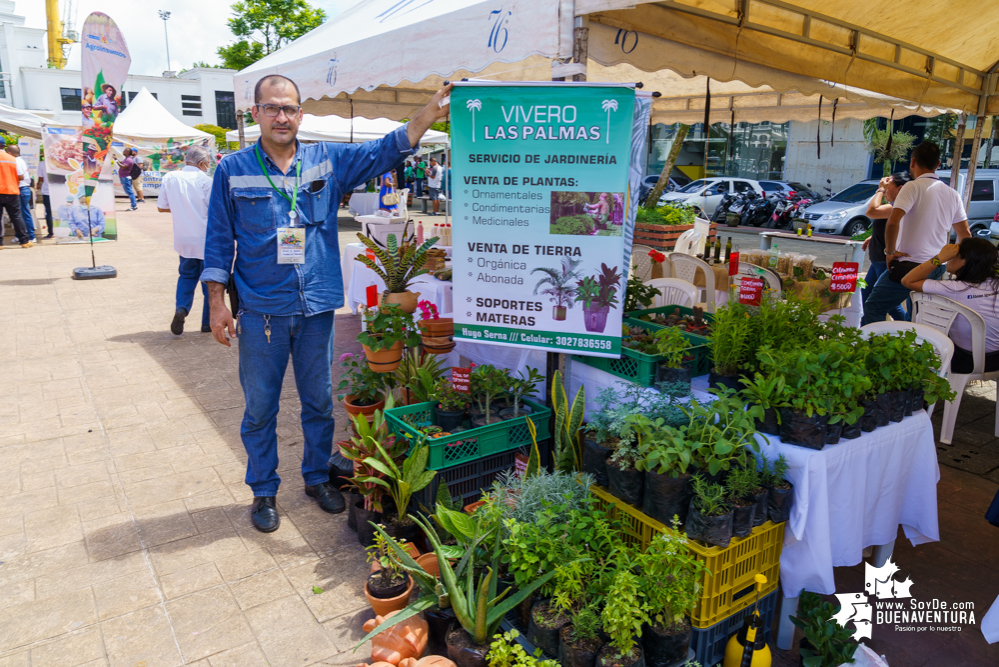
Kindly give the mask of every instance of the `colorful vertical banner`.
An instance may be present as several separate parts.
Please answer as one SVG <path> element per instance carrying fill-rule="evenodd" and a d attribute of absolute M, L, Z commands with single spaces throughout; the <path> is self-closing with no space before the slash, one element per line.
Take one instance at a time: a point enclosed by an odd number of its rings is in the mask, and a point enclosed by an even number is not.
<path fill-rule="evenodd" d="M 42 137 L 50 199 L 54 220 L 54 233 L 59 243 L 88 242 L 91 230 L 96 241 L 117 239 L 114 194 L 112 179 L 112 163 L 106 160 L 99 178 L 99 186 L 89 199 L 89 211 L 84 192 L 85 177 L 83 168 L 82 137 L 83 127 L 42 126 Z"/>
<path fill-rule="evenodd" d="M 636 94 L 632 86 L 589 84 L 478 84 L 457 84 L 451 96 L 454 223 L 453 244 L 455 338 L 484 343 L 608 357 L 621 355 L 621 330 L 635 201 L 629 186 L 632 155 L 642 159 L 643 150 L 633 150 Z M 640 134 L 643 143 L 647 132 L 647 110 Z"/>
<path fill-rule="evenodd" d="M 98 179 L 110 160 L 113 126 L 121 107 L 121 91 L 125 83 L 130 63 L 130 58 L 125 40 L 114 21 L 105 14 L 96 11 L 87 17 L 81 32 L 82 58 L 82 142 L 84 185 L 84 205 L 88 205 L 91 197 L 98 185 Z"/>

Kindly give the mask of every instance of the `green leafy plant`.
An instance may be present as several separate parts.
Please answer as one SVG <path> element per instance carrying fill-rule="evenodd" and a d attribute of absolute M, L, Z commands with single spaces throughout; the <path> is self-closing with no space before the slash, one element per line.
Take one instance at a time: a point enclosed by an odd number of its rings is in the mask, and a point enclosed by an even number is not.
<path fill-rule="evenodd" d="M 696 475 L 692 478 L 694 491 L 694 507 L 703 515 L 707 517 L 715 517 L 722 516 L 731 511 L 731 507 L 726 501 L 726 491 L 724 486 L 708 482 L 704 477 Z"/>
<path fill-rule="evenodd" d="M 491 365 L 485 364 L 476 366 L 472 369 L 470 380 L 470 393 L 475 403 L 479 413 L 485 415 L 486 424 L 492 423 L 492 403 L 507 392 L 512 379 L 506 370 L 497 368 Z"/>
<path fill-rule="evenodd" d="M 545 376 L 541 375 L 536 368 L 527 367 L 527 373 L 525 376 L 522 370 L 516 378 L 511 378 L 508 392 L 513 402 L 514 415 L 519 417 L 520 411 L 520 405 L 523 398 L 532 396 L 537 392 L 536 385 L 537 383 L 545 380 Z"/>
<path fill-rule="evenodd" d="M 390 349 L 401 341 L 407 347 L 415 348 L 419 345 L 421 340 L 419 332 L 415 325 L 412 314 L 403 311 L 398 305 L 385 303 L 377 310 L 364 308 L 364 319 L 365 327 L 357 337 L 358 342 L 374 351 Z"/>
<path fill-rule="evenodd" d="M 559 663 L 555 660 L 541 659 L 542 652 L 541 648 L 535 648 L 535 656 L 530 656 L 516 640 L 520 633 L 514 628 L 505 633 L 495 635 L 487 655 L 487 662 L 490 667 L 559 667 Z"/>
<path fill-rule="evenodd" d="M 493 484 L 490 495 L 496 505 L 503 508 L 503 517 L 524 523 L 531 522 L 540 511 L 558 508 L 563 514 L 554 516 L 553 521 L 563 522 L 570 511 L 583 511 L 589 507 L 590 497 L 589 487 L 593 482 L 592 476 L 584 473 L 571 473 L 557 470 L 553 472 L 542 470 L 535 475 L 528 476 L 520 475 L 513 471 L 502 472 Z"/>
<path fill-rule="evenodd" d="M 364 415 L 355 415 L 353 419 L 354 428 L 357 434 L 349 440 L 338 443 L 341 453 L 355 464 L 355 475 L 348 480 L 363 497 L 365 509 L 382 513 L 382 500 L 387 488 L 382 478 L 384 473 L 378 468 L 367 462 L 372 457 L 383 454 L 398 463 L 404 456 L 409 447 L 408 440 L 392 434 L 384 417 L 384 410 L 375 410 L 370 423 Z M 393 409 L 395 400 L 390 396 L 386 399 L 385 410 Z"/>
<path fill-rule="evenodd" d="M 424 266 L 427 256 L 427 252 L 440 239 L 434 236 L 418 246 L 415 242 L 415 234 L 405 235 L 408 227 L 401 232 L 404 240 L 401 244 L 394 234 L 389 234 L 384 245 L 360 233 L 358 237 L 368 250 L 374 253 L 377 261 L 373 260 L 365 254 L 361 254 L 356 257 L 363 265 L 375 272 L 384 283 L 388 292 L 395 293 L 405 292 L 414 278 L 429 272 Z"/>
<path fill-rule="evenodd" d="M 598 606 L 591 603 L 583 607 L 572 616 L 572 631 L 575 639 L 581 641 L 593 641 L 598 638 L 601 627 L 601 621 Z"/>
<path fill-rule="evenodd" d="M 632 655 L 637 645 L 636 637 L 641 636 L 643 624 L 649 621 L 649 617 L 642 597 L 640 577 L 625 567 L 620 567 L 616 572 L 611 586 L 607 594 L 606 603 L 601 615 L 604 630 L 610 638 L 610 642 L 619 658 L 625 658 Z"/>
<path fill-rule="evenodd" d="M 716 310 L 712 327 L 708 340 L 715 372 L 720 375 L 736 375 L 749 357 L 752 347 L 751 337 L 752 331 L 748 307 L 738 303 L 738 298 L 731 298 L 728 302 Z"/>
<path fill-rule="evenodd" d="M 659 356 L 664 357 L 662 362 L 666 367 L 675 369 L 680 368 L 690 344 L 682 331 L 675 327 L 667 327 L 657 331 L 654 335 L 656 342 L 656 350 Z"/>
<path fill-rule="evenodd" d="M 437 381 L 443 373 L 440 356 L 433 354 L 422 354 L 418 348 L 412 347 L 404 352 L 399 368 L 392 374 L 399 386 L 406 387 L 417 402 L 435 401 Z M 386 375 L 381 372 L 377 375 Z"/>
<path fill-rule="evenodd" d="M 560 373 L 555 371 L 551 386 L 551 391 L 554 420 L 553 434 L 555 467 L 559 470 L 570 472 L 580 470 L 582 465 L 582 456 L 579 430 L 582 424 L 585 407 L 585 388 L 581 385 L 571 405 L 568 402 Z"/>
<path fill-rule="evenodd" d="M 626 419 L 626 432 L 634 435 L 637 442 L 637 456 L 634 464 L 637 469 L 670 476 L 674 478 L 686 473 L 693 460 L 693 448 L 686 440 L 682 432 L 675 428 L 665 425 L 661 417 L 653 420 L 642 414 L 633 414 Z M 617 451 L 622 451 L 620 445 Z"/>
<path fill-rule="evenodd" d="M 682 408 L 688 417 L 688 423 L 680 429 L 687 441 L 696 444 L 693 450 L 693 461 L 699 470 L 715 475 L 722 471 L 728 471 L 734 466 L 746 466 L 750 451 L 759 452 L 759 444 L 754 436 L 759 434 L 755 428 L 755 420 L 763 418 L 763 410 L 758 406 L 747 407 L 730 388 L 718 392 L 716 400 L 705 406 L 692 399 L 689 406 Z"/>
<path fill-rule="evenodd" d="M 811 646 L 800 648 L 803 667 L 834 667 L 855 662 L 853 656 L 858 646 L 852 637 L 856 630 L 841 627 L 833 617 L 838 611 L 838 606 L 821 600 L 817 594 L 805 591 L 800 595 L 798 609 L 796 615 L 791 617 L 792 623 L 804 632 L 804 637 Z"/>
<path fill-rule="evenodd" d="M 462 410 L 467 409 L 471 403 L 471 396 L 469 393 L 460 391 L 455 389 L 451 381 L 446 378 L 439 378 L 435 392 L 435 397 L 439 403 L 441 411 L 452 412 L 456 412 Z"/>
<path fill-rule="evenodd" d="M 734 469 L 730 472 L 725 481 L 726 497 L 730 502 L 734 503 L 748 498 L 759 488 L 759 475 L 755 467 L 751 466 L 746 467 Z"/>
<path fill-rule="evenodd" d="M 426 487 L 436 475 L 435 471 L 426 469 L 429 453 L 429 447 L 426 443 L 426 439 L 421 435 L 416 441 L 410 454 L 406 456 L 400 468 L 396 463 L 393 456 L 388 453 L 377 440 L 373 441 L 375 452 L 364 459 L 363 463 L 380 472 L 382 476 L 363 480 L 385 487 L 395 502 L 399 524 L 405 523 L 407 516 L 407 510 L 412 495 Z"/>
<path fill-rule="evenodd" d="M 759 456 L 762 464 L 761 471 L 761 481 L 762 485 L 770 488 L 787 489 L 792 485 L 786 480 L 786 476 L 789 466 L 786 457 L 782 454 L 774 461 L 772 467 L 766 455 L 761 453 Z"/>
<path fill-rule="evenodd" d="M 638 556 L 636 569 L 640 578 L 640 588 L 645 599 L 650 622 L 666 628 L 683 624 L 685 616 L 691 613 L 699 600 L 700 582 L 705 569 L 704 563 L 698 560 L 695 554 L 688 549 L 688 540 L 675 517 L 672 532 L 656 534 L 645 553 Z"/>
<path fill-rule="evenodd" d="M 624 307 L 624 311 L 627 312 L 648 308 L 653 302 L 655 297 L 661 294 L 661 290 L 650 285 L 646 285 L 637 275 L 633 269 L 626 284 Z"/>
<path fill-rule="evenodd" d="M 381 534 L 376 532 L 374 536 L 374 543 L 370 546 L 366 548 L 367 560 L 370 563 L 376 563 L 380 566 L 379 575 L 379 584 L 381 588 L 387 588 L 404 577 L 405 575 L 400 565 L 390 556 L 390 552 L 385 539 Z"/>
<path fill-rule="evenodd" d="M 540 272 L 544 275 L 534 288 L 533 295 L 542 294 L 549 297 L 555 304 L 555 308 L 572 308 L 575 296 L 575 289 L 571 286 L 571 282 L 578 277 L 578 269 L 582 261 L 563 256 L 561 269 L 540 267 L 532 269 L 532 273 Z"/>
<path fill-rule="evenodd" d="M 636 217 L 638 223 L 669 226 L 684 225 L 693 225 L 696 215 L 693 207 L 685 204 L 666 204 L 652 209 L 639 207 Z"/>
<path fill-rule="evenodd" d="M 370 405 L 379 401 L 391 381 L 389 374 L 372 371 L 368 365 L 364 356 L 350 353 L 346 353 L 340 356 L 340 366 L 345 369 L 342 373 L 337 389 L 337 401 L 343 401 L 347 395 L 352 395 L 354 402 L 364 405 Z"/>
<path fill-rule="evenodd" d="M 740 378 L 740 382 L 746 387 L 740 391 L 740 395 L 747 403 L 758 405 L 765 409 L 775 408 L 784 397 L 785 379 L 783 375 L 775 372 L 765 376 L 757 371 L 751 380 L 747 378 Z"/>

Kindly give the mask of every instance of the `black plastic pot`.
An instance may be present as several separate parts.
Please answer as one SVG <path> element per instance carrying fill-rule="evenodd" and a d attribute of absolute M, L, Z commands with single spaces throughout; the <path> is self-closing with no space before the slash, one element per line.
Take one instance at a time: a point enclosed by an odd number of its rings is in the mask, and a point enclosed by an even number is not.
<path fill-rule="evenodd" d="M 826 430 L 826 444 L 831 445 L 839 443 L 844 423 L 842 419 L 834 424 L 827 423 Z"/>
<path fill-rule="evenodd" d="M 353 462 L 348 459 L 341 454 L 338 447 L 334 446 L 331 456 L 328 463 L 329 467 L 329 482 L 337 489 L 342 489 L 346 487 L 352 488 L 347 480 L 354 476 L 353 466 Z"/>
<path fill-rule="evenodd" d="M 764 412 L 764 416 L 763 420 L 755 419 L 755 427 L 757 431 L 766 434 L 780 436 L 780 427 L 777 410 L 773 408 L 765 408 Z"/>
<path fill-rule="evenodd" d="M 753 516 L 753 527 L 759 526 L 767 521 L 767 504 L 768 490 L 764 487 L 761 493 L 751 496 L 755 502 L 755 508 Z"/>
<path fill-rule="evenodd" d="M 678 516 L 681 523 L 685 523 L 687 511 L 692 493 L 691 474 L 689 473 L 677 477 L 646 471 L 644 482 L 644 495 L 641 508 L 645 514 L 667 526 L 672 526 L 673 516 Z"/>
<path fill-rule="evenodd" d="M 810 650 L 814 650 L 814 646 L 806 638 L 802 638 L 799 643 L 799 648 L 798 667 L 804 667 L 804 663 L 805 657 L 801 653 L 801 649 L 806 648 Z"/>
<path fill-rule="evenodd" d="M 793 504 L 793 484 L 790 488 L 786 489 L 776 488 L 772 487 L 768 488 L 767 511 L 767 515 L 770 521 L 777 523 L 788 521 Z"/>
<path fill-rule="evenodd" d="M 623 659 L 618 657 L 616 647 L 610 644 L 605 645 L 598 653 L 597 658 L 597 667 L 645 667 L 644 653 L 641 647 L 641 643 L 639 640 L 633 652 L 638 654 L 637 660 L 631 656 L 627 656 Z"/>
<path fill-rule="evenodd" d="M 595 667 L 597 656 L 604 643 L 598 638 L 590 645 L 575 641 L 571 641 L 573 634 L 573 629 L 572 625 L 565 625 L 560 632 L 559 651 L 557 655 L 561 657 L 561 662 L 564 667 Z"/>
<path fill-rule="evenodd" d="M 376 532 L 370 522 L 379 523 L 382 517 L 381 513 L 376 512 L 363 508 L 363 500 L 356 505 L 354 509 L 358 540 L 361 545 L 366 547 L 374 544 L 374 536 Z"/>
<path fill-rule="evenodd" d="M 363 499 L 361 495 L 355 491 L 347 492 L 345 499 L 347 503 L 348 511 L 348 515 L 347 524 L 350 529 L 356 531 L 357 527 L 355 512 L 355 507 L 358 502 L 363 502 Z"/>
<path fill-rule="evenodd" d="M 894 422 L 901 422 L 905 415 L 905 406 L 907 391 L 893 391 L 888 393 L 890 402 L 889 415 L 889 421 Z"/>
<path fill-rule="evenodd" d="M 841 437 L 845 439 L 852 439 L 859 438 L 862 434 L 862 418 L 858 418 L 853 424 L 847 424 L 844 420 L 842 423 Z"/>
<path fill-rule="evenodd" d="M 733 506 L 732 533 L 733 537 L 746 537 L 750 535 L 752 531 L 756 505 L 752 504 L 743 507 L 737 506 Z"/>
<path fill-rule="evenodd" d="M 690 643 L 691 627 L 686 618 L 678 627 L 664 628 L 653 626 L 643 627 L 642 644 L 645 662 L 648 667 L 670 667 L 675 664 L 683 662 L 687 656 Z M 660 634 L 661 630 L 665 634 Z"/>
<path fill-rule="evenodd" d="M 924 404 L 925 400 L 924 395 L 925 394 L 924 389 L 921 387 L 914 387 L 910 388 L 912 399 L 912 410 L 916 411 L 924 409 Z"/>
<path fill-rule="evenodd" d="M 891 401 L 889 393 L 883 393 L 877 395 L 875 399 L 876 404 L 875 411 L 876 421 L 877 427 L 883 427 L 888 425 L 890 421 Z"/>
<path fill-rule="evenodd" d="M 452 608 L 443 610 L 423 611 L 424 617 L 428 624 L 428 650 L 431 646 L 434 650 L 446 652 L 446 638 L 456 617 Z"/>
<path fill-rule="evenodd" d="M 807 413 L 795 411 L 788 408 L 781 408 L 781 440 L 787 443 L 819 450 L 823 448 L 826 443 L 826 436 L 828 416 L 821 416 L 816 413 L 812 417 L 808 417 Z"/>
<path fill-rule="evenodd" d="M 486 422 L 486 417 L 485 413 L 475 413 L 469 412 L 469 416 L 471 421 L 472 426 L 475 428 L 498 423 L 504 420 L 499 417 L 499 412 L 495 410 L 491 410 L 488 425 Z"/>
<path fill-rule="evenodd" d="M 466 631 L 460 627 L 456 627 L 447 634 L 446 642 L 448 657 L 459 667 L 487 667 L 487 656 L 490 647 L 488 643 L 483 645 L 475 645 Z"/>
<path fill-rule="evenodd" d="M 436 420 L 436 425 L 446 432 L 452 432 L 462 425 L 466 410 L 454 411 L 444 411 L 440 409 L 440 404 L 434 405 L 434 412 Z"/>
<path fill-rule="evenodd" d="M 558 617 L 555 626 L 550 628 L 539 624 L 540 615 L 548 610 L 548 601 L 540 601 L 533 606 L 530 621 L 528 625 L 527 637 L 530 642 L 550 656 L 558 656 L 561 629 L 569 624 L 570 619 L 567 614 Z"/>
<path fill-rule="evenodd" d="M 709 389 L 714 389 L 719 384 L 737 391 L 743 390 L 743 386 L 739 381 L 741 376 L 735 375 L 721 375 L 711 371 L 709 374 Z"/>
<path fill-rule="evenodd" d="M 691 499 L 685 526 L 688 537 L 699 540 L 707 544 L 726 548 L 732 539 L 733 514 L 731 510 L 722 516 L 714 517 L 706 517 L 699 512 Z"/>
<path fill-rule="evenodd" d="M 380 577 L 380 572 L 375 572 L 369 575 L 367 582 L 368 591 L 372 597 L 380 599 L 388 599 L 397 597 L 403 593 L 409 585 L 410 580 L 409 575 L 405 576 L 401 583 L 382 588 L 377 586 L 377 578 Z"/>
<path fill-rule="evenodd" d="M 513 419 L 528 415 L 531 411 L 529 407 L 524 405 L 522 405 L 516 410 L 512 407 L 505 408 L 500 410 L 499 413 L 500 418 L 506 420 Z"/>
<path fill-rule="evenodd" d="M 613 453 L 613 449 L 605 447 L 591 439 L 584 439 L 583 448 L 582 472 L 592 474 L 596 484 L 604 488 L 608 488 L 608 481 L 606 465 L 607 458 Z"/>
<path fill-rule="evenodd" d="M 656 383 L 678 384 L 689 388 L 691 381 L 691 370 L 689 366 L 678 368 L 670 368 L 661 363 L 657 365 L 656 379 Z"/>
<path fill-rule="evenodd" d="M 396 525 L 388 521 L 389 518 L 387 514 L 383 516 L 383 523 L 384 529 L 387 534 L 399 542 L 415 542 L 420 536 L 420 530 L 418 525 L 414 522 L 404 525 Z"/>
<path fill-rule="evenodd" d="M 864 412 L 859 421 L 860 425 L 861 432 L 872 432 L 878 427 L 877 406 L 876 398 L 870 398 L 863 403 L 864 407 Z"/>
<path fill-rule="evenodd" d="M 913 410 L 912 389 L 908 388 L 902 391 L 905 399 L 904 404 L 904 416 L 908 417 L 912 415 Z"/>
<path fill-rule="evenodd" d="M 644 483 L 644 473 L 633 468 L 623 470 L 608 459 L 606 466 L 610 493 L 621 500 L 638 508 L 642 508 Z"/>

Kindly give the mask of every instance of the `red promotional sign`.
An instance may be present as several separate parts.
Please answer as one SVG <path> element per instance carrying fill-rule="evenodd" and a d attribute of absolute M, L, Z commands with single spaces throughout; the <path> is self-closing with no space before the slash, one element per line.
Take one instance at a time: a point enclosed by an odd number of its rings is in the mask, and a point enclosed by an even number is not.
<path fill-rule="evenodd" d="M 834 262 L 832 270 L 832 275 L 830 287 L 830 292 L 834 293 L 855 292 L 858 279 L 859 264 L 855 262 Z"/>
<path fill-rule="evenodd" d="M 371 285 L 366 288 L 366 305 L 370 308 L 378 306 L 378 290 L 377 285 Z"/>
<path fill-rule="evenodd" d="M 470 393 L 470 380 L 471 368 L 454 367 L 452 370 L 452 385 L 455 390 L 466 393 Z"/>
<path fill-rule="evenodd" d="M 738 274 L 739 260 L 739 252 L 735 251 L 729 254 L 728 275 L 730 276 L 734 276 Z"/>
<path fill-rule="evenodd" d="M 764 279 L 756 277 L 745 276 L 740 280 L 739 295 L 739 304 L 759 306 L 761 302 L 762 295 L 764 287 Z"/>

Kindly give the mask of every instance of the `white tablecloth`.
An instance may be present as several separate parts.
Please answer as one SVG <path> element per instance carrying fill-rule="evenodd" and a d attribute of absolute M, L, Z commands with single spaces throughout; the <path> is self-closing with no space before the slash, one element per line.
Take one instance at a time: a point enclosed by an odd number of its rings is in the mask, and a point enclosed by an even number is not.
<path fill-rule="evenodd" d="M 348 201 L 348 208 L 352 215 L 358 216 L 361 215 L 371 215 L 378 209 L 379 197 L 379 193 L 375 192 L 373 193 L 353 193 Z"/>
<path fill-rule="evenodd" d="M 346 305 L 356 314 L 358 306 L 367 304 L 366 289 L 372 284 L 377 285 L 379 293 L 385 289 L 384 282 L 372 271 L 359 262 L 355 261 L 355 257 L 364 253 L 365 247 L 360 243 L 351 243 L 342 247 L 341 264 Z M 428 300 L 435 304 L 440 314 L 453 312 L 452 283 L 439 280 L 431 275 L 426 274 L 414 278 L 409 289 L 420 294 L 419 300 Z"/>
<path fill-rule="evenodd" d="M 598 398 L 601 392 L 608 388 L 618 390 L 622 389 L 619 383 L 630 384 L 629 381 L 602 370 L 573 359 L 567 359 L 568 371 L 568 397 L 570 401 L 575 396 L 580 386 L 585 386 L 586 405 L 584 412 L 584 419 L 588 421 L 603 407 Z M 708 375 L 692 378 L 692 397 L 703 403 L 713 400 L 713 396 L 708 393 Z M 659 393 L 653 388 L 645 388 L 644 391 L 654 394 Z"/>
<path fill-rule="evenodd" d="M 836 593 L 833 567 L 856 565 L 862 561 L 864 547 L 887 544 L 895 540 L 900 523 L 913 545 L 939 540 L 936 487 L 940 477 L 932 426 L 925 411 L 920 410 L 899 423 L 893 423 L 853 440 L 844 439 L 819 451 L 783 443 L 774 436 L 767 445 L 760 436 L 761 448 L 772 462 L 782 452 L 790 465 L 788 477 L 795 487 L 794 503 L 785 533 L 780 572 L 784 595 L 795 598 L 802 589 L 823 594 Z"/>

